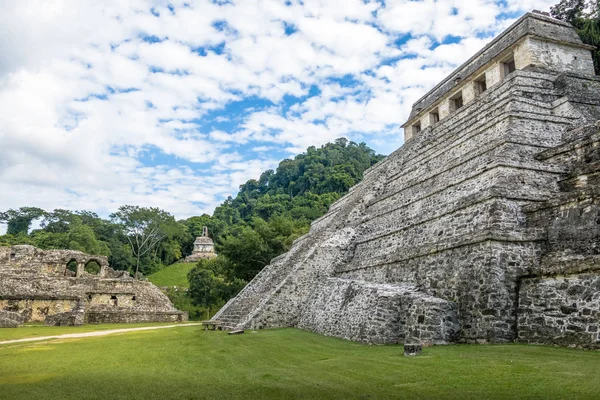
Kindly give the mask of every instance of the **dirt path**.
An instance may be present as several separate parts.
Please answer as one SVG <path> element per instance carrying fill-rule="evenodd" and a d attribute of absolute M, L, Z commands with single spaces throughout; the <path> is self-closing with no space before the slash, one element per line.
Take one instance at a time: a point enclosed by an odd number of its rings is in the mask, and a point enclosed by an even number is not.
<path fill-rule="evenodd" d="M 76 338 L 93 337 L 109 335 L 119 333 L 150 330 L 165 329 L 177 327 L 196 326 L 203 325 L 200 323 L 193 323 L 189 324 L 184 324 L 160 326 L 156 326 L 133 328 L 118 329 L 98 331 L 79 333 L 34 337 L 10 340 L 0 341 L 0 345 L 16 343 L 38 341 L 53 339 L 63 339 Z"/>

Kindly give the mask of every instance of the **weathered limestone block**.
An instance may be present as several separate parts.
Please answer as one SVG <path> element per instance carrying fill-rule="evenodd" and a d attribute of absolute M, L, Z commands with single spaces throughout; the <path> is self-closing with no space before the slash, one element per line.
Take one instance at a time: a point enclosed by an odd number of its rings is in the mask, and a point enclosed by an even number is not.
<path fill-rule="evenodd" d="M 0 328 L 14 328 L 18 327 L 22 325 L 25 319 L 23 316 L 18 313 L 13 312 L 0 309 Z"/>
<path fill-rule="evenodd" d="M 519 296 L 518 323 L 518 340 L 524 342 L 566 345 L 590 348 L 600 348 L 600 271 L 595 272 L 563 276 L 528 278 L 521 281 Z"/>
<path fill-rule="evenodd" d="M 565 72 L 577 73 L 583 75 L 593 74 L 593 62 L 589 55 L 589 50 L 585 48 L 569 46 L 564 44 L 539 39 L 535 37 L 526 37 L 523 44 L 519 48 L 516 59 L 520 61 L 520 65 L 524 66 L 533 65 L 548 67 L 552 67 Z"/>
<path fill-rule="evenodd" d="M 421 354 L 422 352 L 422 345 L 420 344 L 404 344 L 404 355 L 407 356 L 416 356 Z"/>
<path fill-rule="evenodd" d="M 364 282 L 343 280 L 334 278 L 326 281 L 321 288 L 315 291 L 311 299 L 307 302 L 305 311 L 302 315 L 298 324 L 299 328 L 306 329 L 329 336 L 335 336 L 359 342 L 376 344 L 397 343 L 401 327 L 401 317 L 402 294 L 412 289 L 399 286 L 369 284 Z"/>
<path fill-rule="evenodd" d="M 0 310 L 0 318 L 3 318 L 18 321 L 16 322 L 21 323 L 25 322 L 25 317 L 18 313 L 5 310 Z"/>
<path fill-rule="evenodd" d="M 460 325 L 459 320 L 458 307 L 456 303 L 426 295 L 411 299 L 412 303 L 406 313 L 404 340 L 400 340 L 406 343 L 416 343 L 429 345 L 438 344 L 446 344 L 454 342 L 458 337 Z"/>
<path fill-rule="evenodd" d="M 51 315 L 46 318 L 45 324 L 49 326 L 79 326 L 83 325 L 85 312 L 82 310 L 75 311 L 57 314 Z"/>

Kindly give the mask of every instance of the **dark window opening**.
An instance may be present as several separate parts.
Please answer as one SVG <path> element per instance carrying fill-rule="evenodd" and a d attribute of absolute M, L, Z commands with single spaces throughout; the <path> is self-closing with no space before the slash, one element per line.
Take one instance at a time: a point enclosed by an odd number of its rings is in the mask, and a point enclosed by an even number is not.
<path fill-rule="evenodd" d="M 455 111 L 463 107 L 464 104 L 463 99 L 462 92 L 458 92 L 457 94 L 450 99 L 450 105 L 451 111 Z"/>
<path fill-rule="evenodd" d="M 457 109 L 457 110 L 463 107 L 464 103 L 463 102 L 463 98 L 461 97 L 457 99 L 455 99 L 455 109 Z"/>
<path fill-rule="evenodd" d="M 422 123 L 418 122 L 413 125 L 413 134 L 417 134 L 421 132 L 421 124 Z"/>
<path fill-rule="evenodd" d="M 136 300 L 136 296 L 132 296 L 132 300 L 135 301 Z"/>
<path fill-rule="evenodd" d="M 76 276 L 77 274 L 78 264 L 76 260 L 72 260 L 67 263 L 65 272 L 65 276 Z"/>
<path fill-rule="evenodd" d="M 10 259 L 13 260 L 16 258 L 16 253 L 11 253 L 10 255 Z"/>
<path fill-rule="evenodd" d="M 475 90 L 477 95 L 479 95 L 486 91 L 487 89 L 487 87 L 485 75 L 483 75 L 483 76 L 475 80 Z"/>
<path fill-rule="evenodd" d="M 440 121 L 439 113 L 438 109 L 436 109 L 430 113 L 430 118 L 431 124 L 434 124 Z"/>
<path fill-rule="evenodd" d="M 118 300 L 116 295 L 112 295 L 110 299 L 113 306 L 118 306 Z"/>
<path fill-rule="evenodd" d="M 504 61 L 501 65 L 502 69 L 501 68 L 502 76 L 504 77 L 508 76 L 508 75 L 516 70 L 516 64 L 515 66 L 514 56 L 511 55 L 509 58 Z"/>

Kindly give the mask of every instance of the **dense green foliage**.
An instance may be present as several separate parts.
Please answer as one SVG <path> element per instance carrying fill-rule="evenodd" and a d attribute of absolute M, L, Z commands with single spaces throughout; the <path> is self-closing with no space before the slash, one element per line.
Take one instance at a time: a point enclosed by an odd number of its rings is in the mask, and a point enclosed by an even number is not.
<path fill-rule="evenodd" d="M 173 249 L 174 257 L 179 258 L 181 257 L 179 242 L 177 239 L 189 239 L 189 235 L 186 236 L 182 228 L 181 224 L 177 223 L 172 215 L 158 208 L 147 208 L 136 206 L 121 206 L 117 212 L 111 215 L 111 220 L 120 228 L 123 235 L 127 240 L 132 253 L 136 261 L 135 276 L 138 276 L 141 258 L 153 252 L 156 260 L 160 247 L 158 246 L 169 238 L 176 247 Z"/>
<path fill-rule="evenodd" d="M 600 75 L 600 0 L 563 0 L 551 8 L 551 13 L 553 17 L 569 23 L 574 26 L 581 39 L 584 43 L 597 47 L 593 53 L 594 65 L 596 73 Z"/>
<path fill-rule="evenodd" d="M 365 170 L 384 158 L 365 145 L 338 139 L 319 148 L 309 147 L 305 153 L 281 162 L 276 170 L 265 171 L 258 179 L 252 179 L 243 184 L 235 198 L 230 197 L 214 210 L 213 215 L 196 216 L 177 222 L 171 214 L 159 209 L 124 205 L 107 220 L 89 211 L 71 211 L 58 209 L 51 212 L 29 207 L 25 207 L 0 213 L 0 222 L 8 225 L 8 233 L 0 238 L 0 245 L 31 244 L 44 249 L 71 249 L 93 254 L 109 256 L 109 263 L 113 268 L 148 275 L 162 270 L 192 251 L 194 238 L 201 235 L 203 226 L 208 227 L 219 257 L 209 262 L 202 262 L 193 270 L 174 268 L 163 276 L 173 275 L 175 284 L 161 285 L 162 275 L 155 275 L 160 286 L 183 286 L 182 281 L 190 277 L 190 298 L 184 299 L 180 293 L 172 294 L 172 301 L 188 304 L 192 299 L 196 306 L 209 312 L 231 297 L 275 257 L 288 250 L 294 240 L 307 232 L 312 221 L 326 213 L 330 205 L 361 180 Z M 34 220 L 40 220 L 40 229 L 29 230 Z"/>
<path fill-rule="evenodd" d="M 128 270 L 134 274 L 138 262 L 136 240 L 143 237 L 132 230 L 132 225 L 139 227 L 144 223 L 152 228 L 157 224 L 159 228 L 144 236 L 152 246 L 146 246 L 139 255 L 140 271 L 144 274 L 149 274 L 162 268 L 181 258 L 183 247 L 189 247 L 193 240 L 184 224 L 176 221 L 171 215 L 159 209 L 124 206 L 109 219 L 104 219 L 89 211 L 73 211 L 58 209 L 51 212 L 41 211 L 38 217 L 40 228 L 33 230 L 29 233 L 21 231 L 0 236 L 0 246 L 8 246 L 18 244 L 30 244 L 43 249 L 68 249 L 81 251 L 91 254 L 108 256 L 111 267 L 118 270 Z M 4 214 L 21 216 L 30 208 L 24 207 L 18 210 L 9 210 Z M 9 226 L 13 221 L 9 218 L 7 222 Z M 31 226 L 31 219 L 26 225 Z M 130 220 L 124 220 L 127 215 Z"/>
<path fill-rule="evenodd" d="M 212 306 L 220 307 L 230 298 L 234 296 L 242 289 L 246 282 L 232 274 L 235 272 L 230 269 L 231 264 L 226 257 L 219 257 L 208 260 L 201 260 L 188 274 L 188 280 L 190 285 L 188 293 L 194 304 L 204 307 L 206 310 L 206 319 L 210 319 Z"/>
<path fill-rule="evenodd" d="M 197 321 L 206 319 L 206 318 L 209 313 L 209 309 L 201 305 L 195 304 L 192 298 L 190 297 L 188 292 L 174 287 L 170 287 L 166 292 L 166 294 L 177 309 L 188 313 L 189 321 Z M 187 281 L 187 276 L 184 275 L 184 277 Z M 212 307 L 215 308 L 214 304 Z"/>
<path fill-rule="evenodd" d="M 40 217 L 44 214 L 44 211 L 38 208 L 32 207 L 23 207 L 18 210 L 8 210 L 5 212 L 0 212 L 0 222 L 7 223 L 7 234 L 13 235 L 26 234 L 31 226 L 32 221 Z"/>
<path fill-rule="evenodd" d="M 206 225 L 215 239 L 218 253 L 227 258 L 237 278 L 249 280 L 274 257 L 288 250 L 294 240 L 307 232 L 312 221 L 326 213 L 330 205 L 344 194 L 362 179 L 363 172 L 383 158 L 363 143 L 359 144 L 341 138 L 320 148 L 309 147 L 306 152 L 291 159 L 283 160 L 275 171 L 270 170 L 263 172 L 258 180 L 250 180 L 241 186 L 238 195 L 234 198 L 229 198 L 222 204 L 216 208 L 212 217 L 205 216 L 192 218 L 186 221 L 187 224 Z"/>
<path fill-rule="evenodd" d="M 243 287 L 244 281 L 250 280 L 275 257 L 288 250 L 294 240 L 308 232 L 311 222 L 326 213 L 330 205 L 361 180 L 364 171 L 383 158 L 363 143 L 357 144 L 341 138 L 320 148 L 309 147 L 306 152 L 291 159 L 282 161 L 276 171 L 266 170 L 258 180 L 250 180 L 241 186 L 236 198 L 229 198 L 215 209 L 213 216 L 192 217 L 184 222 L 193 236 L 199 235 L 203 226 L 207 226 L 215 241 L 218 258 L 209 262 L 201 262 L 188 276 L 190 283 L 190 295 L 196 304 L 204 306 L 210 311 L 211 304 L 217 306 L 225 301 Z"/>
<path fill-rule="evenodd" d="M 189 320 L 201 320 L 206 318 L 209 310 L 205 306 L 195 304 L 187 291 L 189 287 L 188 274 L 196 265 L 196 263 L 185 263 L 179 262 L 164 268 L 148 276 L 148 280 L 159 287 L 168 287 L 166 293 L 176 308 L 182 311 L 188 312 Z"/>
<path fill-rule="evenodd" d="M 458 345 L 429 347 L 418 357 L 402 357 L 402 346 L 368 346 L 293 329 L 260 331 L 231 336 L 223 332 L 205 331 L 200 326 L 182 326 L 176 328 L 137 332 L 109 336 L 0 346 L 0 398 L 13 400 L 28 399 L 145 399 L 470 399 L 596 399 L 600 390 L 598 371 L 600 353 L 540 346 L 514 345 Z M 80 328 L 57 327 L 53 332 L 73 330 Z"/>

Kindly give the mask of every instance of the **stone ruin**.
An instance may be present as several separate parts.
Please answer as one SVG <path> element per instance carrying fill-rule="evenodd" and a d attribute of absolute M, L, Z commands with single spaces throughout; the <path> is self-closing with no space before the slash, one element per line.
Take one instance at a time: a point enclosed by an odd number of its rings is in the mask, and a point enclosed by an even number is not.
<path fill-rule="evenodd" d="M 179 262 L 190 263 L 197 262 L 203 259 L 209 259 L 213 258 L 217 256 L 214 249 L 214 242 L 209 236 L 208 232 L 208 228 L 204 225 L 202 237 L 197 237 L 193 245 L 194 246 L 192 254 L 188 256 Z"/>
<path fill-rule="evenodd" d="M 26 244 L 9 247 L 0 247 L 0 327 L 16 327 L 25 322 L 44 322 L 48 325 L 80 325 L 87 323 L 183 322 L 187 320 L 187 314 L 174 308 L 169 299 L 155 286 L 151 282 L 135 280 L 125 271 L 116 271 L 110 268 L 106 257 L 89 255 L 78 251 L 64 250 L 42 250 Z"/>
<path fill-rule="evenodd" d="M 295 327 L 323 334 L 373 344 L 396 343 L 417 344 L 524 342 L 600 348 L 600 78 L 594 75 L 590 46 L 585 46 L 571 26 L 535 12 L 529 12 L 416 102 L 404 127 L 405 144 L 365 173 L 363 181 L 330 207 L 328 214 L 313 222 L 309 233 L 295 241 L 290 251 L 273 260 L 235 297 L 214 316 L 230 329 Z"/>

